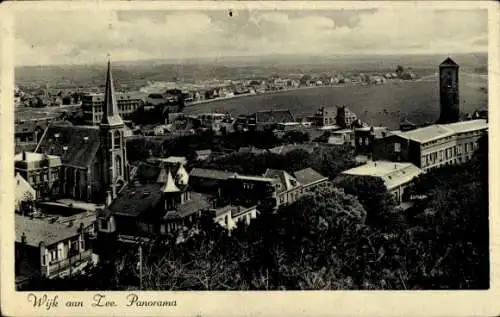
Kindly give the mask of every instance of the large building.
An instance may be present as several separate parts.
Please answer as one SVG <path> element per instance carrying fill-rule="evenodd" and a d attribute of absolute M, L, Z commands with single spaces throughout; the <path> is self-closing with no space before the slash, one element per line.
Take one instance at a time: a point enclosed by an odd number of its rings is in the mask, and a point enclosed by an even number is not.
<path fill-rule="evenodd" d="M 46 155 L 59 156 L 62 164 L 60 177 L 62 194 L 67 197 L 89 201 L 101 201 L 105 199 L 114 199 L 119 191 L 128 181 L 128 162 L 126 154 L 126 144 L 124 138 L 125 127 L 118 110 L 118 103 L 115 95 L 110 62 L 108 66 L 104 102 L 104 113 L 99 127 L 91 126 L 75 126 L 64 124 L 53 124 L 48 127 L 41 138 L 35 152 Z"/>
<path fill-rule="evenodd" d="M 40 198 L 56 196 L 60 194 L 60 184 L 61 167 L 62 165 L 60 156 L 42 154 L 38 153 L 24 152 L 23 152 L 15 156 L 15 170 L 23 179 L 27 181 L 32 188 L 36 191 L 36 196 Z"/>
<path fill-rule="evenodd" d="M 423 171 L 411 163 L 399 163 L 384 161 L 373 161 L 363 165 L 344 171 L 340 177 L 346 176 L 359 177 L 377 178 L 382 180 L 387 190 L 394 198 L 397 204 L 400 204 L 410 199 L 410 191 L 407 189 L 411 188 L 414 179 L 423 173 Z"/>
<path fill-rule="evenodd" d="M 487 133 L 488 127 L 487 121 L 482 119 L 439 125 L 433 125 L 408 131 L 392 131 L 390 136 L 378 141 L 374 153 L 374 158 L 399 162 L 409 162 L 426 171 L 441 167 L 447 165 L 464 163 L 470 160 L 478 146 L 479 139 Z"/>
<path fill-rule="evenodd" d="M 84 123 L 88 125 L 99 125 L 103 118 L 105 105 L 105 94 L 101 93 L 90 93 L 82 96 L 82 103 L 81 107 L 84 115 Z M 144 96 L 140 93 L 116 93 L 115 96 L 119 115 L 126 119 L 130 119 L 135 112 L 140 108 L 144 106 Z"/>
<path fill-rule="evenodd" d="M 439 66 L 440 103 L 440 115 L 438 123 L 443 124 L 458 122 L 460 118 L 459 93 L 459 65 L 450 58 L 445 59 Z"/>
<path fill-rule="evenodd" d="M 90 217 L 72 222 L 70 224 L 52 223 L 44 219 L 33 219 L 15 214 L 15 233 L 16 231 L 15 256 L 16 284 L 19 285 L 33 277 L 41 277 L 50 278 L 77 273 L 94 260 L 90 242 L 94 231 L 95 217 Z"/>
<path fill-rule="evenodd" d="M 296 120 L 291 111 L 284 109 L 277 109 L 271 110 L 259 111 L 255 113 L 251 114 L 247 116 L 242 116 L 237 119 L 235 123 L 235 129 L 244 129 L 260 131 L 272 130 L 276 128 L 280 124 L 296 122 Z"/>

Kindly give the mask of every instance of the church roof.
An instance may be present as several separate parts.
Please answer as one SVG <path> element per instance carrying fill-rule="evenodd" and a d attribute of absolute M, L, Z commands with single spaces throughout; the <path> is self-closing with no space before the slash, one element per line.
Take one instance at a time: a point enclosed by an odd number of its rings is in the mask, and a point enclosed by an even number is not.
<path fill-rule="evenodd" d="M 99 131 L 97 127 L 79 126 L 64 125 L 55 124 L 49 126 L 44 133 L 34 153 L 44 153 L 50 155 L 56 155 L 61 157 L 62 164 L 81 168 L 88 168 L 98 152 L 100 145 Z"/>
<path fill-rule="evenodd" d="M 103 111 L 103 115 L 102 119 L 101 124 L 113 126 L 119 125 L 123 125 L 123 122 L 119 114 L 117 103 L 117 100 L 115 94 L 110 61 L 108 61 L 106 84 L 104 100 Z"/>
<path fill-rule="evenodd" d="M 458 66 L 458 64 L 449 57 L 445 59 L 440 65 L 441 66 Z"/>

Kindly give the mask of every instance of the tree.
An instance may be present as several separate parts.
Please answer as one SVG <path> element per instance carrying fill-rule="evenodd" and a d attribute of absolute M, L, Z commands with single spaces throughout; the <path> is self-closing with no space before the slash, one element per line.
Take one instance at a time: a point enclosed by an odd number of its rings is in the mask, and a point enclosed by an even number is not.
<path fill-rule="evenodd" d="M 366 177 L 358 177 L 348 176 L 338 180 L 337 184 L 347 192 L 345 193 L 357 196 L 359 200 L 366 210 L 368 214 L 367 219 L 368 224 L 382 228 L 387 226 L 391 219 L 394 219 L 392 215 L 394 211 L 394 202 L 382 180 L 378 178 Z"/>
<path fill-rule="evenodd" d="M 404 67 L 400 65 L 397 65 L 396 69 L 396 73 L 399 77 L 400 76 L 404 73 Z"/>

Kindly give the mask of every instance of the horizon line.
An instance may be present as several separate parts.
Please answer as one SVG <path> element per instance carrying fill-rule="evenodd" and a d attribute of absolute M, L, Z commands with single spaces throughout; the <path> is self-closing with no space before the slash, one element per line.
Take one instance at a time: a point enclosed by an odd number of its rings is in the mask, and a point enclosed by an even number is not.
<path fill-rule="evenodd" d="M 163 62 L 167 64 L 181 64 L 187 62 L 195 63 L 197 62 L 214 63 L 216 64 L 224 62 L 224 59 L 242 59 L 249 58 L 253 59 L 258 58 L 267 59 L 281 57 L 294 57 L 298 58 L 317 57 L 324 57 L 325 59 L 339 57 L 345 57 L 378 56 L 382 57 L 387 56 L 438 56 L 442 54 L 443 58 L 454 56 L 482 54 L 488 56 L 488 51 L 470 51 L 472 52 L 449 53 L 412 53 L 408 52 L 402 53 L 338 53 L 330 55 L 322 54 L 301 54 L 297 55 L 289 54 L 248 55 L 231 55 L 219 57 L 211 57 L 161 58 L 162 57 L 145 59 L 129 60 L 114 60 L 112 64 L 117 65 L 127 63 L 132 63 Z M 103 62 L 80 62 L 61 64 L 32 64 L 14 65 L 14 68 L 33 67 L 75 66 L 95 66 L 107 63 L 107 59 L 103 59 Z"/>

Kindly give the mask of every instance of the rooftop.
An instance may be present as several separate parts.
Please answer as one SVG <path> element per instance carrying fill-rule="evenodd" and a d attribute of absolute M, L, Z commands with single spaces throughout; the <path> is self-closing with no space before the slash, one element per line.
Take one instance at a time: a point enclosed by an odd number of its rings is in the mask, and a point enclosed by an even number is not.
<path fill-rule="evenodd" d="M 233 174 L 232 178 L 234 178 L 244 180 L 256 181 L 271 182 L 275 182 L 275 180 L 274 178 L 259 176 L 253 176 L 245 175 Z"/>
<path fill-rule="evenodd" d="M 190 192 L 190 199 L 184 203 L 179 205 L 178 206 L 176 211 L 173 215 L 176 217 L 181 218 L 187 217 L 199 211 L 207 209 L 212 206 L 211 200 L 212 196 L 206 194 L 195 192 Z"/>
<path fill-rule="evenodd" d="M 23 158 L 23 153 L 16 154 L 14 158 L 15 161 L 25 161 L 30 163 L 31 162 L 36 162 L 41 161 L 47 158 L 51 160 L 55 160 L 60 159 L 60 157 L 55 155 L 47 155 L 45 158 L 44 154 L 31 152 L 24 152 L 25 158 Z"/>
<path fill-rule="evenodd" d="M 378 177 L 382 179 L 388 190 L 389 190 L 406 183 L 410 181 L 417 176 L 423 173 L 423 171 L 411 163 L 397 163 L 385 161 L 371 161 L 361 166 L 342 172 L 344 175 Z"/>
<path fill-rule="evenodd" d="M 328 178 L 322 175 L 313 169 L 311 168 L 306 168 L 295 172 L 294 175 L 298 182 L 304 185 L 312 184 L 313 183 L 324 180 L 327 180 Z"/>
<path fill-rule="evenodd" d="M 445 59 L 440 65 L 441 66 L 458 66 L 458 64 L 449 57 Z"/>
<path fill-rule="evenodd" d="M 472 120 L 453 123 L 449 124 L 433 125 L 428 126 L 408 131 L 391 131 L 392 134 L 398 135 L 404 138 L 412 140 L 421 143 L 427 142 L 454 135 L 454 134 L 487 129 L 488 125 L 487 121 L 483 119 L 477 120 Z"/>
<path fill-rule="evenodd" d="M 40 242 L 44 242 L 46 245 L 50 245 L 78 235 L 78 230 L 81 222 L 86 227 L 94 222 L 96 218 L 86 218 L 82 220 L 74 222 L 72 226 L 65 225 L 58 223 L 51 223 L 45 220 L 36 219 L 32 219 L 28 217 L 21 216 L 16 214 L 15 217 L 16 242 L 21 242 L 23 233 L 26 235 L 26 244 L 30 246 L 37 247 L 39 246 Z"/>
<path fill-rule="evenodd" d="M 136 217 L 144 213 L 143 212 L 155 209 L 160 202 L 162 197 L 161 187 L 162 185 L 158 183 L 149 184 L 134 186 L 130 186 L 123 190 L 108 208 L 115 214 Z"/>
<path fill-rule="evenodd" d="M 439 139 L 445 137 L 451 136 L 455 133 L 452 130 L 448 129 L 443 126 L 439 125 L 431 125 L 429 126 L 413 130 L 402 132 L 404 131 L 391 131 L 392 134 L 398 135 L 406 139 L 412 140 L 419 143 L 423 143 Z"/>
<path fill-rule="evenodd" d="M 462 133 L 466 132 L 479 130 L 488 128 L 488 123 L 486 120 L 482 119 L 477 119 L 479 120 L 474 120 L 458 122 L 445 125 L 446 127 L 456 133 Z"/>
<path fill-rule="evenodd" d="M 281 185 L 281 189 L 279 192 L 290 190 L 299 186 L 299 184 L 297 180 L 292 176 L 285 171 L 283 170 L 271 169 L 267 169 L 264 175 L 262 176 L 277 179 L 280 181 Z"/>
<path fill-rule="evenodd" d="M 221 180 L 225 180 L 233 176 L 237 173 L 231 172 L 212 169 L 194 168 L 193 168 L 190 173 L 190 177 L 208 178 Z"/>
<path fill-rule="evenodd" d="M 311 153 L 314 151 L 315 145 L 311 144 L 286 144 L 288 145 L 283 145 L 279 146 L 269 149 L 269 152 L 276 154 L 285 154 L 292 151 L 297 150 L 302 150 Z"/>
<path fill-rule="evenodd" d="M 277 109 L 275 110 L 267 110 L 259 111 L 255 113 L 256 121 L 259 122 L 272 122 L 279 123 L 290 122 L 294 122 L 295 120 L 290 110 L 284 109 Z"/>
<path fill-rule="evenodd" d="M 100 146 L 99 131 L 97 127 L 62 125 L 51 125 L 46 130 L 35 151 L 37 153 L 45 153 L 60 156 L 63 164 L 83 168 L 87 168 L 95 157 Z"/>

